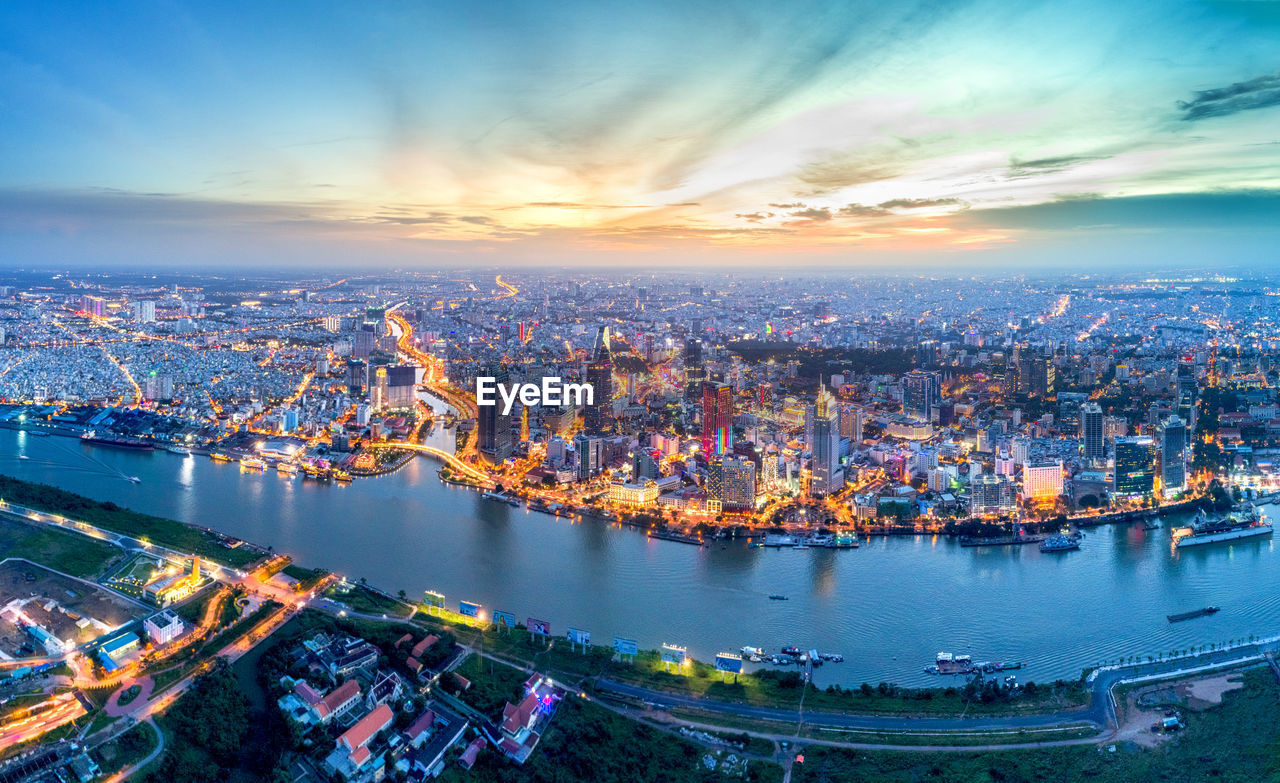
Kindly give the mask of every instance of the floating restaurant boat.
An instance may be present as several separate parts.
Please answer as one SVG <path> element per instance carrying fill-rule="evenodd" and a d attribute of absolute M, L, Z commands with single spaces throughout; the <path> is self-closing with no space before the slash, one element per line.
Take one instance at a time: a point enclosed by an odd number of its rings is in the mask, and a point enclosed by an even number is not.
<path fill-rule="evenodd" d="M 1271 523 L 1263 520 L 1254 508 L 1242 514 L 1231 514 L 1218 519 L 1211 519 L 1202 511 L 1198 512 L 1191 525 L 1174 531 L 1175 546 L 1179 548 L 1249 538 L 1269 536 L 1274 532 Z"/>
<path fill-rule="evenodd" d="M 233 458 L 229 455 L 223 452 L 210 452 L 210 457 L 213 461 L 222 462 L 232 462 Z"/>
<path fill-rule="evenodd" d="M 289 475 L 296 475 L 298 472 L 298 468 L 296 464 L 289 462 L 281 462 L 276 464 L 275 468 L 278 473 Z"/>
<path fill-rule="evenodd" d="M 1220 611 L 1219 607 L 1214 606 L 1210 606 L 1200 609 L 1186 612 L 1167 615 L 1167 620 L 1171 623 L 1189 620 L 1204 616 L 1211 615 Z"/>
<path fill-rule="evenodd" d="M 334 470 L 332 474 L 333 478 L 341 483 L 349 483 L 353 481 L 351 474 L 340 470 Z"/>
<path fill-rule="evenodd" d="M 191 451 L 186 447 L 179 445 L 171 445 L 165 448 L 168 452 L 179 455 L 186 456 L 191 455 Z"/>
<path fill-rule="evenodd" d="M 257 471 L 263 471 L 266 467 L 265 461 L 259 458 L 245 456 L 239 460 L 240 464 L 243 469 Z"/>

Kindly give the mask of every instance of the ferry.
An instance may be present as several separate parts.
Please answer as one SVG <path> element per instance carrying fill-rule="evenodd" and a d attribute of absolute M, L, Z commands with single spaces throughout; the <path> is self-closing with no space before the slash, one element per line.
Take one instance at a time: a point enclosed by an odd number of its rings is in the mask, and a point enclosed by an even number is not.
<path fill-rule="evenodd" d="M 1175 546 L 1179 548 L 1249 538 L 1269 536 L 1274 532 L 1271 523 L 1263 520 L 1253 508 L 1242 514 L 1231 514 L 1219 519 L 1210 519 L 1202 511 L 1198 512 L 1191 525 L 1174 531 Z"/>
<path fill-rule="evenodd" d="M 1080 549 L 1080 544 L 1077 537 L 1068 535 L 1052 535 L 1039 544 L 1039 550 L 1042 552 L 1060 552 Z"/>
<path fill-rule="evenodd" d="M 247 470 L 262 471 L 266 469 L 266 463 L 261 459 L 247 456 L 240 459 L 240 463 L 241 467 Z"/>
<path fill-rule="evenodd" d="M 275 468 L 278 473 L 289 475 L 296 475 L 298 472 L 298 468 L 296 464 L 289 462 L 281 462 L 276 464 Z"/>
<path fill-rule="evenodd" d="M 223 452 L 210 452 L 210 457 L 213 461 L 222 462 L 232 462 L 233 458 L 229 455 Z"/>

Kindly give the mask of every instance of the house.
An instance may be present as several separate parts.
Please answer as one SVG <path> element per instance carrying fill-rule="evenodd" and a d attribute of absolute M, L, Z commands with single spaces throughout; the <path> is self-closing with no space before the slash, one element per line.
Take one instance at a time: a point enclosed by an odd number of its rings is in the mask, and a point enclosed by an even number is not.
<path fill-rule="evenodd" d="M 407 743 L 414 748 L 420 747 L 428 738 L 435 724 L 436 716 L 432 710 L 428 709 L 404 730 L 404 736 Z"/>
<path fill-rule="evenodd" d="M 360 702 L 360 688 L 358 682 L 351 680 L 334 689 L 327 695 L 322 695 L 304 680 L 294 681 L 291 692 L 277 700 L 278 707 L 290 718 L 296 722 L 306 725 L 320 725 L 343 715 Z"/>
<path fill-rule="evenodd" d="M 357 776 L 374 758 L 369 746 L 379 733 L 392 725 L 394 718 L 394 714 L 390 707 L 384 704 L 379 706 L 352 726 L 338 738 L 335 748 L 326 759 L 325 765 L 334 772 L 349 780 Z"/>
<path fill-rule="evenodd" d="M 470 723 L 437 702 L 431 702 L 427 712 L 418 718 L 405 734 L 412 748 L 406 756 L 407 772 L 411 771 L 420 776 L 437 777 L 444 768 L 446 751 L 461 740 Z M 408 737 L 409 733 L 416 729 L 416 736 Z M 429 722 L 429 728 L 423 728 Z"/>
<path fill-rule="evenodd" d="M 312 712 L 316 722 L 323 723 L 344 714 L 359 702 L 360 688 L 358 681 L 348 680 L 312 705 Z"/>
<path fill-rule="evenodd" d="M 486 746 L 486 740 L 482 737 L 477 737 L 466 749 L 459 758 L 459 762 L 464 769 L 469 770 L 473 767 L 481 750 Z"/>
<path fill-rule="evenodd" d="M 377 706 L 398 701 L 403 693 L 404 689 L 403 682 L 399 676 L 393 672 L 381 671 L 377 676 L 365 699 L 366 708 L 371 710 Z"/>
<path fill-rule="evenodd" d="M 516 706 L 508 703 L 504 706 L 503 717 L 500 727 L 503 734 L 513 739 L 522 739 L 521 735 L 528 732 L 536 721 L 539 699 L 536 693 L 530 692 Z"/>
<path fill-rule="evenodd" d="M 367 669 L 376 665 L 379 655 L 379 649 L 362 639 L 347 637 L 331 640 L 315 654 L 321 664 L 335 680 L 340 677 L 345 677 L 363 669 Z"/>
<path fill-rule="evenodd" d="M 439 641 L 439 637 L 434 634 L 429 634 L 412 648 L 409 655 L 420 660 L 425 652 L 435 645 Z"/>

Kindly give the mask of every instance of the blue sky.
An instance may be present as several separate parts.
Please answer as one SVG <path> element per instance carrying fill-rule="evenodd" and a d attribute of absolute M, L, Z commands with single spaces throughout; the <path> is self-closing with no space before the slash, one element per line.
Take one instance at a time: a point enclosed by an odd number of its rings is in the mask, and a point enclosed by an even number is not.
<path fill-rule="evenodd" d="M 552 263 L 956 266 L 1146 263 L 1256 266 L 1274 262 L 1280 227 L 1280 2 L 912 2 L 893 3 L 180 3 L 7 3 L 0 11 L 0 249 L 11 266 L 146 264 L 434 265 Z"/>

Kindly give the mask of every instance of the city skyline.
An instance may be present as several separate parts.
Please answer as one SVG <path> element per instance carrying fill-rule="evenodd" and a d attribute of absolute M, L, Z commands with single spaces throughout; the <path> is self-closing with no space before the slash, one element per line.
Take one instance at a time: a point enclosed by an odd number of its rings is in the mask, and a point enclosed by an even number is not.
<path fill-rule="evenodd" d="M 1267 264 L 1280 231 L 1280 168 L 1274 128 L 1280 104 L 1280 14 L 1275 3 L 1148 4 L 1137 9 L 1078 2 L 1018 6 L 971 2 L 940 9 L 919 4 L 689 7 L 648 5 L 624 10 L 584 5 L 352 9 L 287 7 L 218 10 L 137 3 L 119 7 L 8 8 L 0 18 L 0 101 L 10 110 L 0 141 L 10 154 L 0 184 L 0 246 L 13 267 L 228 266 L 434 267 L 523 265 L 600 266 L 620 259 L 637 266 L 825 267 L 982 270 L 1108 266 L 1252 268 Z"/>

